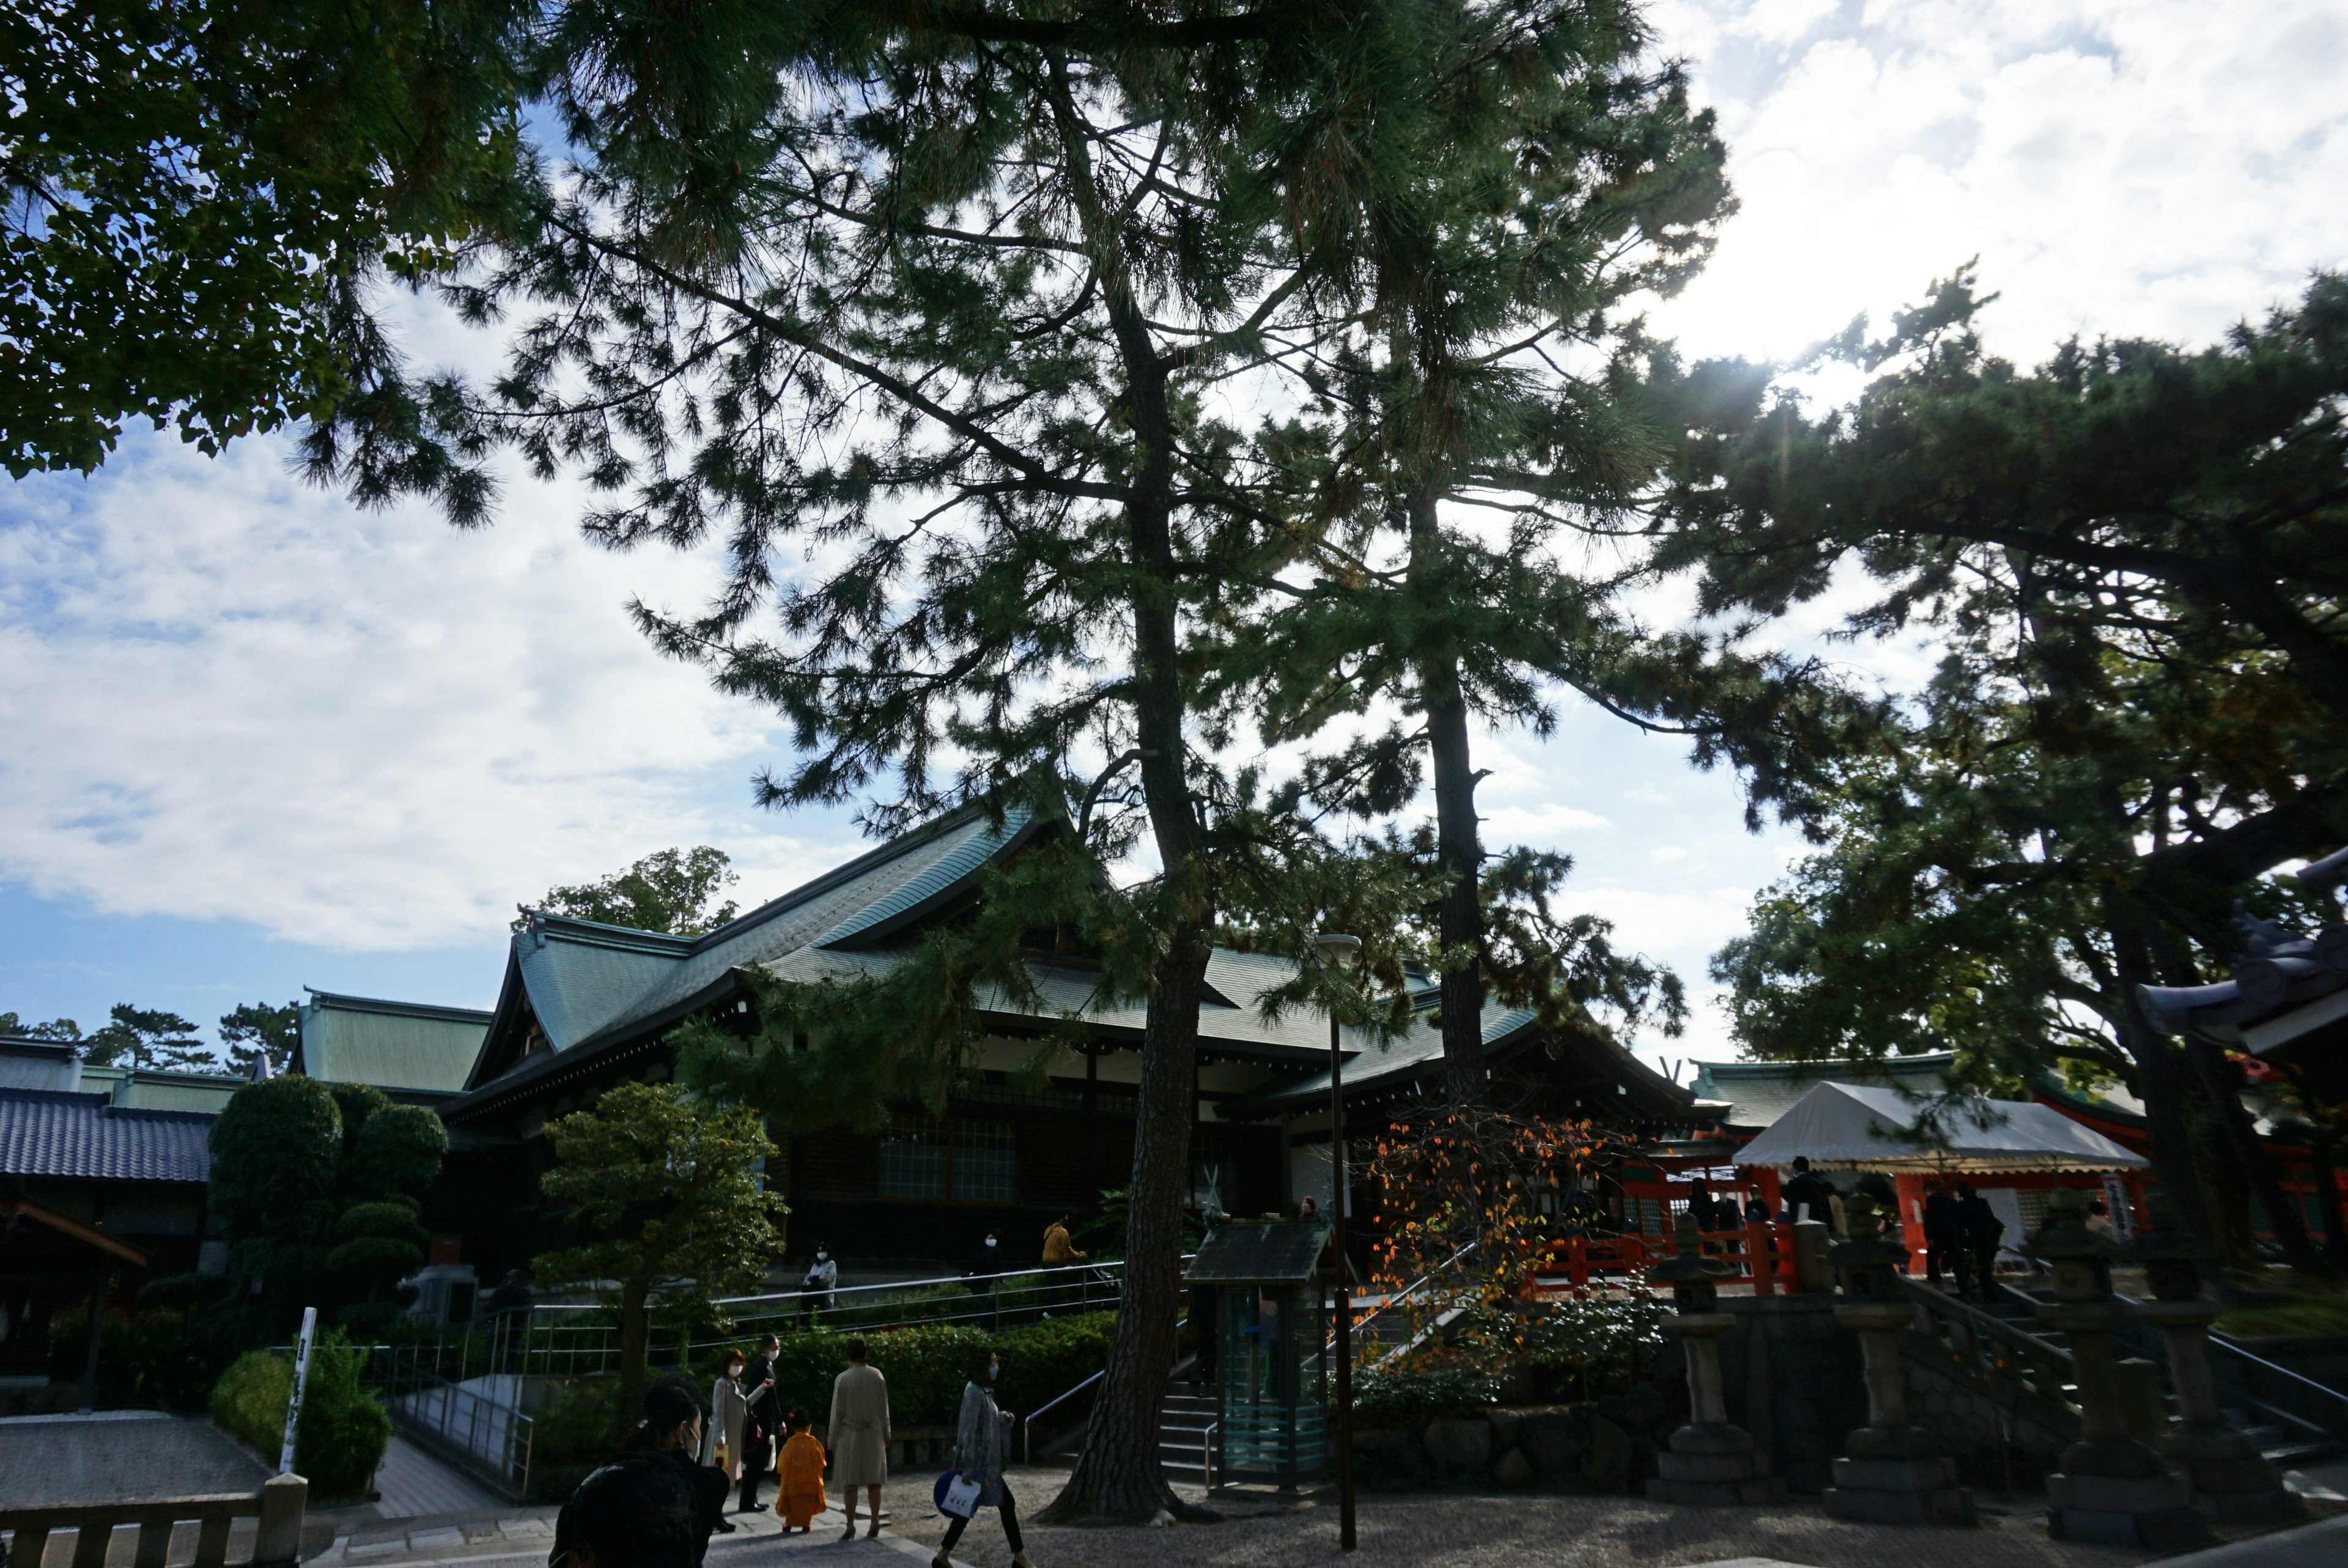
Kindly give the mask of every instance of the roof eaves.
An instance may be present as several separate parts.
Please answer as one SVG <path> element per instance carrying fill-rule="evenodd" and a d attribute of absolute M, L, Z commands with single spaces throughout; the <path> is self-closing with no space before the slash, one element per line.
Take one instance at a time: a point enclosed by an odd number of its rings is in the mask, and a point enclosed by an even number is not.
<path fill-rule="evenodd" d="M 335 1009 L 403 1017 L 414 1017 L 488 1025 L 495 1016 L 492 1010 L 472 1009 L 440 1004 L 408 1002 L 332 993 L 304 986 L 317 1006 Z"/>

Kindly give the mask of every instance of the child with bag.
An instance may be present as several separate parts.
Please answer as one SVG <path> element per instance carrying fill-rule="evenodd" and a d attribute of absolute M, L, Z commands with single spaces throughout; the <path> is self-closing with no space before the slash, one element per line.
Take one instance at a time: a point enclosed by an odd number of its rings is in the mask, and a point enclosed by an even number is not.
<path fill-rule="evenodd" d="M 786 1417 L 789 1437 L 782 1448 L 779 1462 L 780 1488 L 779 1499 L 785 1533 L 794 1530 L 811 1533 L 813 1516 L 827 1510 L 824 1479 L 827 1459 L 822 1444 L 810 1433 L 810 1419 L 805 1411 L 794 1409 Z"/>

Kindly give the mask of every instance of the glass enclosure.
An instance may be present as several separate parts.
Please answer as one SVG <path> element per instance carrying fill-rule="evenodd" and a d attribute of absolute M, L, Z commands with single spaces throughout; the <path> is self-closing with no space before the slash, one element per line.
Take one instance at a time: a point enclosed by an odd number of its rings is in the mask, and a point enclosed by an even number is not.
<path fill-rule="evenodd" d="M 1329 1314 L 1315 1285 L 1228 1285 L 1220 1288 L 1220 1471 L 1231 1479 L 1275 1481 L 1283 1485 L 1321 1476 L 1327 1461 L 1327 1380 L 1331 1361 Z"/>

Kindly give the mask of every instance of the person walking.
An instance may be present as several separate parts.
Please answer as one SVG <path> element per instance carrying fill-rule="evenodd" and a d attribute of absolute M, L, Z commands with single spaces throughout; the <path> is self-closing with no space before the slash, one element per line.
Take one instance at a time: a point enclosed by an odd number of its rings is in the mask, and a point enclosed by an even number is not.
<path fill-rule="evenodd" d="M 835 1482 L 842 1491 L 847 1522 L 843 1541 L 856 1536 L 857 1488 L 867 1488 L 870 1508 L 869 1537 L 877 1537 L 880 1513 L 880 1491 L 887 1480 L 887 1454 L 891 1428 L 888 1390 L 883 1374 L 868 1364 L 868 1347 L 861 1337 L 850 1337 L 843 1348 L 849 1366 L 836 1377 L 827 1432 Z"/>
<path fill-rule="evenodd" d="M 1957 1255 L 1962 1245 L 1962 1234 L 1958 1216 L 1956 1201 L 1946 1189 L 1945 1178 L 1923 1202 L 1922 1225 L 1927 1248 L 1927 1284 L 1941 1289 L 1944 1262 L 1952 1276 L 1956 1274 Z"/>
<path fill-rule="evenodd" d="M 760 1481 L 772 1466 L 772 1443 L 778 1429 L 779 1402 L 775 1387 L 774 1358 L 780 1349 L 779 1337 L 771 1333 L 764 1336 L 740 1379 L 746 1404 L 746 1423 L 737 1512 L 756 1513 L 766 1510 L 757 1498 Z"/>
<path fill-rule="evenodd" d="M 975 1381 L 966 1383 L 959 1410 L 953 1466 L 965 1481 L 976 1483 L 980 1489 L 975 1506 L 997 1508 L 1015 1568 L 1033 1568 L 1024 1550 L 1014 1499 L 1004 1477 L 1014 1416 L 1000 1409 L 991 1390 L 1000 1383 L 1000 1355 L 991 1358 L 985 1388 Z M 932 1568 L 952 1568 L 951 1554 L 971 1520 L 957 1516 L 952 1519 L 932 1561 Z"/>
<path fill-rule="evenodd" d="M 1959 1235 L 1956 1262 L 1958 1296 L 1989 1302 L 1994 1297 L 1994 1266 L 2004 1225 L 1987 1203 L 1969 1184 L 1960 1182 L 1957 1188 L 1956 1215 Z"/>
<path fill-rule="evenodd" d="M 746 1467 L 746 1445 L 750 1426 L 747 1399 L 741 1382 L 747 1359 L 739 1348 L 728 1349 L 711 1389 L 708 1424 L 703 1439 L 700 1460 L 704 1465 L 716 1465 L 726 1476 L 730 1489 Z M 716 1454 L 722 1450 L 725 1462 L 719 1465 Z"/>

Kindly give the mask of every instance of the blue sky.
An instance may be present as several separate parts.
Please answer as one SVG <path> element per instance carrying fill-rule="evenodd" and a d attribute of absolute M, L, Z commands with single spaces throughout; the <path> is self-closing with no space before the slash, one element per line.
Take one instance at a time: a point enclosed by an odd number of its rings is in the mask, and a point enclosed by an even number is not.
<path fill-rule="evenodd" d="M 708 563 L 658 554 L 611 557 L 579 541 L 574 491 L 513 482 L 496 528 L 459 536 L 421 509 L 365 515 L 289 477 L 283 444 L 258 440 L 209 461 L 167 437 L 133 435 L 102 474 L 12 485 L 0 511 L 0 1009 L 97 1023 L 116 1000 L 172 1009 L 207 1024 L 237 1001 L 289 999 L 300 986 L 484 1006 L 493 999 L 513 904 L 673 844 L 716 843 L 736 856 L 745 903 L 773 896 L 856 849 L 846 813 L 773 816 L 749 804 L 748 775 L 781 753 L 768 721 L 650 653 L 623 620 L 629 597 L 691 606 L 712 579 Z M 1791 354 L 1866 310 L 1880 316 L 1971 256 L 2003 298 L 1984 318 L 1994 347 L 2030 361 L 2072 332 L 2203 338 L 2297 292 L 2311 267 L 2348 265 L 2348 28 L 2336 4 L 2003 3 L 1674 0 L 1652 10 L 1662 49 L 1690 58 L 1699 97 L 1718 108 L 1742 204 L 1708 272 L 1652 319 L 1691 354 Z M 1487 832 L 1575 854 L 1574 902 L 1615 919 L 1622 941 L 1675 965 L 1704 998 L 1704 963 L 1798 847 L 1786 833 L 1745 834 L 1733 780 L 1689 772 L 1676 745 L 1574 709 L 1550 740 L 1485 736 Z M 1919 669 L 1914 649 L 1836 648 L 1856 674 L 1898 687 Z M 1724 1020 L 1706 1000 L 1684 1042 L 1648 1042 L 1656 1057 L 1731 1055 Z M 421 358 L 479 362 L 482 348 L 419 313 Z M 1775 635 L 1806 644 L 1826 622 L 1825 608 Z"/>

